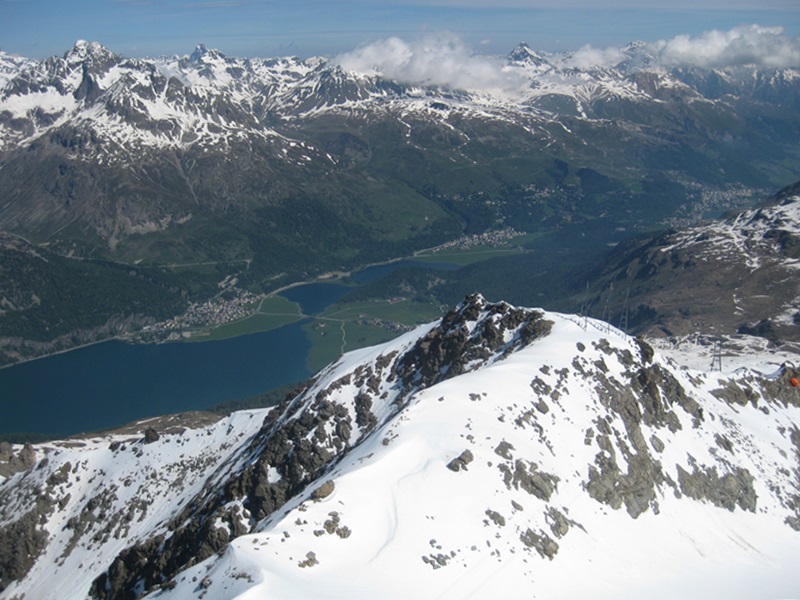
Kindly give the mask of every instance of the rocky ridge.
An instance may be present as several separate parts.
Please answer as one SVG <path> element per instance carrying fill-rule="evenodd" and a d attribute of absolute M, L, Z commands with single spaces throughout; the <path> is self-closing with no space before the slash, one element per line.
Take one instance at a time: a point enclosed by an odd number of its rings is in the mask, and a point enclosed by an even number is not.
<path fill-rule="evenodd" d="M 40 597 L 68 581 L 71 597 L 134 598 L 149 592 L 161 597 L 236 596 L 252 589 L 267 597 L 320 597 L 348 590 L 402 597 L 416 580 L 428 591 L 464 598 L 482 585 L 498 585 L 513 597 L 548 593 L 556 575 L 587 564 L 585 551 L 598 563 L 587 569 L 612 590 L 623 584 L 603 556 L 609 544 L 630 560 L 646 555 L 640 540 L 659 540 L 666 559 L 680 571 L 727 555 L 745 563 L 741 573 L 753 577 L 774 548 L 796 546 L 800 528 L 800 400 L 784 369 L 769 377 L 751 369 L 730 373 L 687 371 L 656 353 L 646 344 L 599 321 L 497 304 L 472 295 L 442 319 L 383 345 L 346 354 L 275 409 L 240 413 L 198 429 L 34 447 L 37 465 L 0 483 L 0 539 L 28 544 L 29 561 L 20 565 L 16 546 L 0 551 L 0 597 Z M 699 555 L 668 524 L 683 521 Z M 795 570 L 778 570 L 777 579 L 790 586 Z"/>

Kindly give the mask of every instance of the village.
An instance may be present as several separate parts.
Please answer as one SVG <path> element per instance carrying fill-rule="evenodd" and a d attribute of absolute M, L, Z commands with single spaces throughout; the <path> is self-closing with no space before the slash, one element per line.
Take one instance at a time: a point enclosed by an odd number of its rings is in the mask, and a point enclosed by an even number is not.
<path fill-rule="evenodd" d="M 233 285 L 226 285 L 224 292 L 205 302 L 191 304 L 183 314 L 150 326 L 145 326 L 137 337 L 137 341 L 153 341 L 153 337 L 159 341 L 173 341 L 190 337 L 200 329 L 208 329 L 246 318 L 252 315 L 255 307 L 265 298 L 266 294 L 257 294 L 238 288 Z"/>
<path fill-rule="evenodd" d="M 500 230 L 488 231 L 483 233 L 466 236 L 461 237 L 457 239 L 440 245 L 430 250 L 435 254 L 444 250 L 455 249 L 463 250 L 473 248 L 479 246 L 486 246 L 495 247 L 505 245 L 511 239 L 523 235 L 522 233 L 517 231 L 512 228 L 507 228 Z"/>

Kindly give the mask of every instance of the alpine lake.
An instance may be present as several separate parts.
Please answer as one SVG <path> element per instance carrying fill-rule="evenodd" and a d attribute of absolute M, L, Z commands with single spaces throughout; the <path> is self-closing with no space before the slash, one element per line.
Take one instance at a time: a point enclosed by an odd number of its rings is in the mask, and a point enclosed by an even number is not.
<path fill-rule="evenodd" d="M 0 369 L 0 434 L 12 440 L 32 433 L 44 437 L 62 437 L 113 428 L 134 421 L 167 414 L 206 409 L 227 402 L 247 398 L 281 386 L 300 382 L 312 375 L 309 359 L 313 344 L 309 329 L 315 315 L 319 315 L 355 287 L 371 282 L 405 266 L 422 266 L 438 269 L 458 269 L 455 264 L 400 261 L 366 268 L 350 276 L 350 285 L 330 282 L 301 284 L 281 292 L 281 296 L 298 305 L 302 318 L 278 328 L 220 340 L 188 343 L 131 344 L 116 340 L 103 342 Z"/>

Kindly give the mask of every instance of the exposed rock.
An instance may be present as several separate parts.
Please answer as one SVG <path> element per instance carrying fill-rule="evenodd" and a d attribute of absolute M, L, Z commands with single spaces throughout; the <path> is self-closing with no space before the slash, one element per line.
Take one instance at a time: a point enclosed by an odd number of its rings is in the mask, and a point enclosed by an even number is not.
<path fill-rule="evenodd" d="M 356 419 L 356 423 L 362 430 L 362 436 L 367 434 L 373 430 L 377 422 L 377 419 L 371 411 L 372 401 L 368 394 L 361 392 L 355 397 Z"/>
<path fill-rule="evenodd" d="M 512 460 L 513 457 L 510 451 L 514 449 L 513 445 L 504 440 L 502 440 L 494 450 L 497 455 L 508 460 Z"/>
<path fill-rule="evenodd" d="M 510 489 L 512 485 L 516 489 L 522 489 L 540 499 L 545 501 L 549 500 L 557 485 L 558 477 L 545 472 L 539 471 L 535 464 L 526 465 L 523 460 L 517 459 L 514 463 L 514 467 L 513 472 L 507 463 L 499 463 L 498 467 L 503 474 L 504 483 Z"/>
<path fill-rule="evenodd" d="M 550 523 L 551 530 L 556 537 L 559 538 L 564 537 L 568 532 L 570 528 L 571 522 L 566 516 L 557 509 L 553 507 L 549 507 L 547 513 L 548 520 Z"/>
<path fill-rule="evenodd" d="M 715 443 L 721 448 L 725 450 L 730 453 L 733 453 L 734 449 L 733 444 L 727 436 L 723 435 L 715 434 L 714 439 Z"/>
<path fill-rule="evenodd" d="M 501 526 L 505 526 L 506 522 L 505 518 L 499 513 L 490 509 L 486 509 L 485 513 L 496 525 Z"/>
<path fill-rule="evenodd" d="M 398 360 L 398 373 L 406 387 L 428 387 L 438 382 L 462 374 L 469 364 L 471 370 L 501 349 L 504 356 L 548 334 L 552 327 L 552 323 L 544 319 L 542 313 L 534 310 L 514 308 L 504 303 L 490 305 L 478 294 L 467 297 L 457 308 L 450 312 L 406 354 Z M 471 331 L 469 323 L 477 320 L 485 308 L 496 318 L 483 320 L 480 326 Z M 510 330 L 516 332 L 512 340 L 506 343 L 503 333 Z"/>
<path fill-rule="evenodd" d="M 47 531 L 43 527 L 44 517 L 49 510 L 45 504 L 40 503 L 21 518 L 7 525 L 0 527 L 0 593 L 12 582 L 23 578 L 28 572 L 47 545 L 48 539 Z"/>
<path fill-rule="evenodd" d="M 447 468 L 455 472 L 462 470 L 468 470 L 467 465 L 473 461 L 474 457 L 472 453 L 469 449 L 466 449 L 457 457 L 453 459 L 447 464 Z"/>
<path fill-rule="evenodd" d="M 753 486 L 754 478 L 747 470 L 739 467 L 732 467 L 730 472 L 720 477 L 715 467 L 701 469 L 695 463 L 693 473 L 688 472 L 678 465 L 679 484 L 682 493 L 696 500 L 705 499 L 717 506 L 733 511 L 737 506 L 744 510 L 755 512 L 757 505 L 757 495 Z"/>
<path fill-rule="evenodd" d="M 9 476 L 15 473 L 26 471 L 32 469 L 36 464 L 36 452 L 30 444 L 26 444 L 14 455 L 13 446 L 7 442 L 3 442 L 0 446 L 0 476 Z"/>
<path fill-rule="evenodd" d="M 331 495 L 335 488 L 335 484 L 333 480 L 328 480 L 313 491 L 311 495 L 311 499 L 317 501 L 321 500 Z"/>
<path fill-rule="evenodd" d="M 788 494 L 787 507 L 795 513 L 786 518 L 786 523 L 790 525 L 795 531 L 800 531 L 800 428 L 794 426 L 791 430 L 790 435 L 790 439 L 794 447 L 795 468 L 793 469 L 794 479 L 794 489 L 791 491 L 787 490 Z"/>
<path fill-rule="evenodd" d="M 8 462 L 13 454 L 13 448 L 11 444 L 5 440 L 0 443 L 0 462 Z"/>
<path fill-rule="evenodd" d="M 524 543 L 526 547 L 535 549 L 541 556 L 552 560 L 557 553 L 559 548 L 558 544 L 544 532 L 536 533 L 529 528 L 520 536 L 520 540 Z"/>
<path fill-rule="evenodd" d="M 298 563 L 298 566 L 302 568 L 312 567 L 320 563 L 317 559 L 315 552 L 309 551 L 306 555 L 306 559 Z"/>
<path fill-rule="evenodd" d="M 664 443 L 662 442 L 660 438 L 653 434 L 650 440 L 652 446 L 655 451 L 660 453 L 664 451 L 665 447 Z"/>

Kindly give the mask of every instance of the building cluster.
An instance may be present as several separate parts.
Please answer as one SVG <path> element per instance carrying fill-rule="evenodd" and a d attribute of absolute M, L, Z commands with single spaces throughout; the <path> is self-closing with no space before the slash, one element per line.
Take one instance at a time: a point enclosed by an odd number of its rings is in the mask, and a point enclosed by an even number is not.
<path fill-rule="evenodd" d="M 189 306 L 185 313 L 151 327 L 150 330 L 158 330 L 162 332 L 178 332 L 192 328 L 217 326 L 246 318 L 252 314 L 255 307 L 265 296 L 234 288 L 230 288 L 225 293 L 202 303 L 195 303 Z"/>
<path fill-rule="evenodd" d="M 361 325 L 365 325 L 382 328 L 395 333 L 403 333 L 411 330 L 414 326 L 404 324 L 385 320 L 377 318 L 370 319 L 359 319 L 355 321 L 356 324 Z"/>
<path fill-rule="evenodd" d="M 485 246 L 496 247 L 505 245 L 509 240 L 522 234 L 512 228 L 506 228 L 501 230 L 496 230 L 462 237 L 441 245 L 434 249 L 434 253 L 447 249 L 458 249 L 462 250 L 472 248 L 478 246 Z"/>
<path fill-rule="evenodd" d="M 689 197 L 691 201 L 683 205 L 675 212 L 675 216 L 666 221 L 669 226 L 678 228 L 694 226 L 707 221 L 710 216 L 715 217 L 725 211 L 752 207 L 753 198 L 766 197 L 768 193 L 766 190 L 760 190 L 746 187 L 740 184 L 729 184 L 723 189 L 710 187 L 696 182 L 681 180 L 680 183 L 686 188 L 692 191 Z"/>

